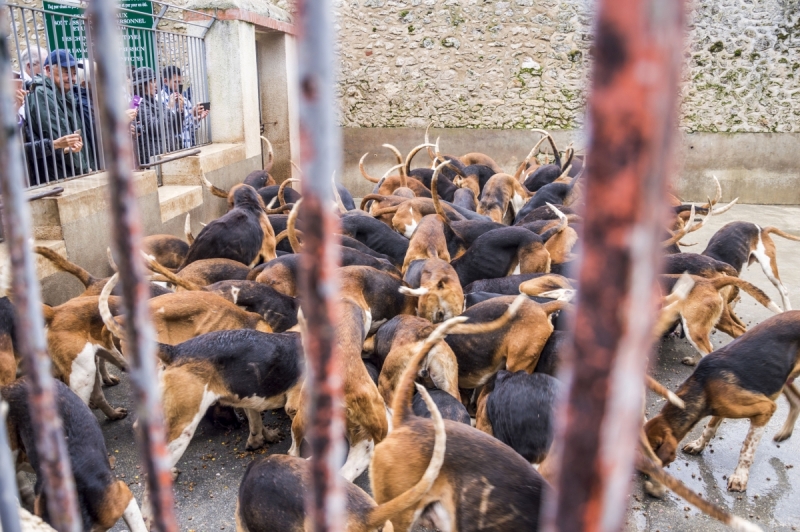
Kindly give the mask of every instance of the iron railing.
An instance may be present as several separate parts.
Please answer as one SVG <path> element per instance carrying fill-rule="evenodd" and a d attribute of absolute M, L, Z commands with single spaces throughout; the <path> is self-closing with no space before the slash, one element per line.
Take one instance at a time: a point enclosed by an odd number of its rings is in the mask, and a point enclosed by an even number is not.
<path fill-rule="evenodd" d="M 543 525 L 544 530 L 621 530 L 641 414 L 639 407 L 651 326 L 655 310 L 654 290 L 669 150 L 674 118 L 682 37 L 682 3 L 653 0 L 602 0 L 599 7 L 595 73 L 590 103 L 591 145 L 588 160 L 584 241 L 572 357 L 567 362 L 569 391 L 559 431 L 561 466 Z M 298 9 L 301 30 L 298 74 L 305 172 L 302 216 L 305 227 L 305 254 L 299 280 L 311 338 L 307 345 L 311 406 L 312 480 L 307 506 L 315 530 L 344 530 L 344 499 L 336 472 L 342 457 L 341 385 L 333 332 L 338 286 L 336 281 L 335 218 L 325 209 L 331 200 L 330 176 L 339 163 L 341 147 L 335 119 L 333 37 L 330 2 L 325 0 L 300 0 Z M 127 316 L 127 338 L 132 355 L 133 379 L 142 429 L 140 439 L 153 500 L 154 530 L 175 530 L 169 472 L 165 469 L 163 432 L 153 362 L 153 335 L 145 310 L 146 287 L 141 266 L 134 259 L 142 232 L 131 181 L 131 147 L 123 117 L 122 82 L 114 41 L 113 7 L 103 0 L 91 0 L 91 16 L 96 26 L 98 86 L 111 95 L 97 106 L 103 139 L 98 144 L 98 157 L 108 154 L 115 242 Z M 10 104 L 10 56 L 6 40 L 0 43 L 0 173 L 5 204 L 4 219 L 10 244 L 22 352 L 35 396 L 32 404 L 37 432 L 37 448 L 47 461 L 43 480 L 51 515 L 59 516 L 58 531 L 76 529 L 74 492 L 44 358 L 39 293 L 27 240 L 30 234 L 30 217 L 23 199 L 23 168 L 15 144 L 19 133 Z M 7 498 L 0 498 L 0 515 L 8 516 Z M 7 13 L 0 3 L 0 32 Z M 4 467 L 0 472 L 4 480 L 14 473 Z"/>
<path fill-rule="evenodd" d="M 43 1 L 43 8 L 15 5 L 8 5 L 11 26 L 10 47 L 16 70 L 16 88 L 29 91 L 19 102 L 18 125 L 22 132 L 22 142 L 29 187 L 35 187 L 107 169 L 102 140 L 103 134 L 97 111 L 104 96 L 97 88 L 95 61 L 99 51 L 92 27 L 86 23 L 85 3 L 69 0 Z M 117 21 L 123 36 L 122 49 L 126 67 L 125 81 L 116 89 L 125 94 L 131 122 L 129 137 L 134 147 L 134 165 L 153 164 L 167 154 L 211 143 L 210 123 L 203 105 L 209 103 L 204 36 L 215 19 L 213 15 L 200 13 L 188 20 L 166 16 L 174 10 L 183 9 L 157 0 L 123 0 Z M 169 27 L 179 23 L 188 28 L 186 33 L 178 33 Z M 55 50 L 64 50 L 63 54 L 49 57 Z M 58 71 L 67 68 L 70 74 L 63 76 Z"/>

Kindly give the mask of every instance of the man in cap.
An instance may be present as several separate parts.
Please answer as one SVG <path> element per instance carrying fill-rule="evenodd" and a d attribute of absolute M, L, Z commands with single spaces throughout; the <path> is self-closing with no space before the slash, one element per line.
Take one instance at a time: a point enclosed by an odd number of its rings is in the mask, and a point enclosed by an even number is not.
<path fill-rule="evenodd" d="M 42 74 L 34 77 L 26 101 L 26 132 L 32 135 L 31 141 L 47 139 L 53 141 L 70 134 L 79 133 L 78 141 L 40 161 L 47 161 L 39 165 L 39 182 L 45 182 L 45 174 L 48 181 L 85 174 L 91 171 L 86 155 L 82 150 L 85 140 L 82 135 L 85 130 L 83 121 L 80 101 L 75 98 L 72 88 L 76 83 L 76 68 L 83 68 L 67 50 L 54 50 L 44 62 Z"/>

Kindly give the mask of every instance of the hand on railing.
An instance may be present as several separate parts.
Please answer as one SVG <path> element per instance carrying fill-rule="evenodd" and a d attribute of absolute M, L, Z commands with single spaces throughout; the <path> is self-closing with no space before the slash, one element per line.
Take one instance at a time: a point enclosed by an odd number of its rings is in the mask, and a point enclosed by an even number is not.
<path fill-rule="evenodd" d="M 80 133 L 73 133 L 59 138 L 53 141 L 53 149 L 63 149 L 65 153 L 76 152 L 80 152 L 83 146 L 83 142 Z"/>

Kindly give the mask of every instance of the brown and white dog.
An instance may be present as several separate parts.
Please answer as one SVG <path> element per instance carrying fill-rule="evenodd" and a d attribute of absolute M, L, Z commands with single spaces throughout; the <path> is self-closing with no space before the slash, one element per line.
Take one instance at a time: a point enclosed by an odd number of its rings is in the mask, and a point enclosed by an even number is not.
<path fill-rule="evenodd" d="M 398 383 L 407 365 L 422 345 L 425 340 L 433 331 L 435 327 L 429 320 L 417 316 L 399 315 L 380 327 L 375 335 L 371 337 L 365 342 L 364 351 L 370 354 L 370 359 L 379 362 L 380 372 L 378 382 L 378 388 L 387 405 L 391 404 Z M 421 363 L 418 375 L 421 383 L 445 391 L 453 397 L 460 400 L 458 388 L 458 370 L 456 356 L 445 342 L 441 341 L 433 346 Z"/>
<path fill-rule="evenodd" d="M 343 385 L 346 434 L 350 447 L 347 459 L 340 472 L 347 480 L 352 481 L 365 471 L 369 464 L 375 444 L 383 440 L 390 430 L 387 408 L 375 384 L 370 377 L 361 358 L 362 347 L 371 321 L 366 310 L 354 300 L 345 296 L 340 302 L 338 311 L 339 319 L 336 329 L 336 342 L 342 361 L 341 373 Z M 287 406 L 287 412 L 293 417 L 292 426 L 292 445 L 288 453 L 293 456 L 299 456 L 308 421 L 307 390 L 303 389 L 302 393 L 292 398 Z"/>
<path fill-rule="evenodd" d="M 782 428 L 774 437 L 776 442 L 790 438 L 800 411 L 800 393 L 793 381 L 800 373 L 800 311 L 788 311 L 769 318 L 727 345 L 701 359 L 692 375 L 675 392 L 685 402 L 685 410 L 667 403 L 658 415 L 646 423 L 645 430 L 650 445 L 664 465 L 675 461 L 678 444 L 702 418 L 712 416 L 701 436 L 683 447 L 684 453 L 697 454 L 703 451 L 724 419 L 750 419 L 750 428 L 742 448 L 736 470 L 728 479 L 728 490 L 733 491 L 744 491 L 747 486 L 750 468 L 754 460 L 755 451 L 769 421 L 777 408 L 775 401 L 782 394 L 788 399 L 790 407 L 788 417 Z"/>
<path fill-rule="evenodd" d="M 731 222 L 715 233 L 702 253 L 704 255 L 729 264 L 740 273 L 745 265 L 757 261 L 761 267 L 764 273 L 781 294 L 784 310 L 791 310 L 788 291 L 781 281 L 778 270 L 775 244 L 769 234 L 774 234 L 793 241 L 800 241 L 800 237 L 788 234 L 775 227 L 761 227 L 751 222 Z"/>
<path fill-rule="evenodd" d="M 402 294 L 418 298 L 416 310 L 416 315 L 434 323 L 438 323 L 458 315 L 462 312 L 464 304 L 464 296 L 462 287 L 456 272 L 448 262 L 437 258 L 432 258 L 423 260 L 414 260 L 409 265 L 403 280 L 409 285 L 398 288 Z"/>
<path fill-rule="evenodd" d="M 86 404 L 99 409 L 111 420 L 123 419 L 127 414 L 125 408 L 112 408 L 106 399 L 102 389 L 103 385 L 114 385 L 120 383 L 118 378 L 108 374 L 105 364 L 107 362 L 123 370 L 127 370 L 127 363 L 114 343 L 112 336 L 104 326 L 102 316 L 98 309 L 101 297 L 95 296 L 73 298 L 64 304 L 54 307 L 43 305 L 43 312 L 46 326 L 47 348 L 52 361 L 54 376 L 63 382 Z M 105 304 L 109 316 L 121 310 L 121 300 L 116 296 L 106 295 Z"/>
<path fill-rule="evenodd" d="M 275 234 L 266 212 L 263 201 L 256 191 L 248 185 L 237 185 L 231 192 L 234 202 L 234 208 L 224 215 L 208 224 L 197 236 L 190 247 L 180 269 L 198 260 L 216 258 L 226 258 L 238 261 L 251 267 L 262 261 L 266 262 L 275 258 Z"/>
<path fill-rule="evenodd" d="M 206 333 L 223 330 L 252 329 L 263 332 L 272 332 L 270 325 L 259 315 L 242 309 L 220 296 L 210 292 L 191 292 L 185 291 L 149 299 L 149 307 L 158 342 L 174 345 Z M 97 303 L 102 320 L 106 327 L 114 336 L 125 352 L 125 334 L 122 325 L 125 317 L 114 317 L 108 307 L 109 294 L 118 281 L 116 273 L 104 288 Z"/>
<path fill-rule="evenodd" d="M 527 461 L 500 441 L 465 424 L 444 420 L 447 442 L 444 460 L 438 477 L 431 488 L 419 502 L 391 518 L 395 531 L 409 531 L 420 518 L 430 520 L 439 530 L 457 530 L 464 532 L 487 530 L 502 532 L 537 531 L 539 524 L 539 508 L 547 484 Z M 373 493 L 378 504 L 392 499 L 417 484 L 424 474 L 434 447 L 433 421 L 413 415 L 411 411 L 412 386 L 420 362 L 431 347 L 464 317 L 458 317 L 441 324 L 407 366 L 394 397 L 394 428 L 390 435 L 376 447 L 370 470 Z"/>
<path fill-rule="evenodd" d="M 698 354 L 694 357 L 686 357 L 682 362 L 688 365 L 695 365 L 701 357 L 709 354 L 714 349 L 709 336 L 716 327 L 735 339 L 746 332 L 745 327 L 732 318 L 727 295 L 724 290 L 727 287 L 735 287 L 747 293 L 768 309 L 779 314 L 781 309 L 762 291 L 750 283 L 737 277 L 721 276 L 710 279 L 693 275 L 694 284 L 686 299 L 680 302 L 678 316 L 685 335 Z M 665 275 L 663 280 L 668 286 L 678 279 L 678 275 Z"/>
<path fill-rule="evenodd" d="M 304 503 L 306 495 L 311 488 L 310 465 L 308 461 L 296 457 L 281 455 L 271 455 L 250 463 L 240 485 L 236 511 L 236 532 L 255 532 L 265 530 L 280 532 L 311 531 L 312 527 L 306 515 Z M 392 532 L 394 528 L 389 520 L 397 514 L 417 504 L 432 486 L 437 477 L 443 461 L 446 435 L 442 418 L 430 397 L 423 388 L 420 393 L 430 410 L 434 428 L 434 447 L 427 469 L 416 484 L 393 499 L 379 505 L 363 490 L 351 482 L 346 482 L 344 487 L 347 500 L 346 532 Z"/>
<path fill-rule="evenodd" d="M 531 195 L 513 176 L 503 173 L 493 175 L 483 188 L 477 208 L 477 213 L 489 217 L 492 221 L 508 225 L 512 224 L 516 215 L 530 198 Z"/>
<path fill-rule="evenodd" d="M 55 381 L 55 400 L 63 427 L 68 454 L 73 467 L 82 530 L 97 532 L 110 530 L 121 517 L 132 532 L 146 532 L 147 529 L 137 502 L 124 480 L 116 480 L 108 462 L 108 453 L 99 424 L 85 404 L 63 383 Z M 35 443 L 33 423 L 30 414 L 28 383 L 24 378 L 0 388 L 0 397 L 9 404 L 9 415 L 7 421 L 10 447 L 18 468 L 28 462 L 38 476 L 35 487 L 34 513 L 49 522 L 40 463 Z M 21 493 L 27 493 L 28 488 L 21 486 Z"/>

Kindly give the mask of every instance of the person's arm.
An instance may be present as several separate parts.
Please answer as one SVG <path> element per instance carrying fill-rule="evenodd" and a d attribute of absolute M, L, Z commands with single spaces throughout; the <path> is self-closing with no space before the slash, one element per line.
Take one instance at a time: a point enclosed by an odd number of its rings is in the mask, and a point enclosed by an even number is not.
<path fill-rule="evenodd" d="M 60 117 L 58 113 L 57 104 L 54 99 L 47 98 L 46 90 L 38 90 L 34 89 L 27 99 L 26 112 L 28 113 L 27 122 L 32 126 L 35 139 L 56 139 L 73 132 L 69 131 L 61 131 Z"/>

